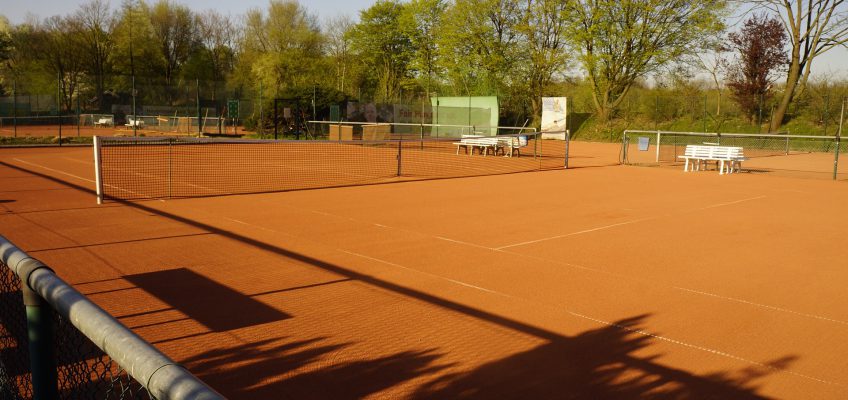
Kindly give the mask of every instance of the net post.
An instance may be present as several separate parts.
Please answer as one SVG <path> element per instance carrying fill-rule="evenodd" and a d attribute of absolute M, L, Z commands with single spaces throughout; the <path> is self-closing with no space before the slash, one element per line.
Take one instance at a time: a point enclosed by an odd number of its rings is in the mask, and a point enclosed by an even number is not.
<path fill-rule="evenodd" d="M 399 178 L 402 174 L 402 140 L 398 140 L 397 157 L 397 175 Z"/>
<path fill-rule="evenodd" d="M 628 165 L 628 131 L 626 130 L 623 132 L 622 139 L 621 160 L 619 161 L 623 164 Z"/>
<path fill-rule="evenodd" d="M 101 140 L 99 136 L 94 136 L 93 139 L 94 163 L 95 167 L 95 181 L 96 187 L 97 205 L 102 204 L 103 200 L 102 166 L 101 153 Z"/>
<path fill-rule="evenodd" d="M 564 168 L 567 169 L 569 168 L 569 161 L 570 139 L 570 130 L 566 129 L 565 132 L 565 155 Z"/>
<path fill-rule="evenodd" d="M 173 180 L 172 169 L 173 161 L 172 163 L 173 158 L 172 153 L 172 144 L 176 139 L 172 138 L 168 138 L 168 174 L 167 178 L 168 190 L 168 199 L 172 199 L 172 184 Z"/>
<path fill-rule="evenodd" d="M 655 162 L 658 163 L 660 162 L 660 151 L 661 135 L 661 131 L 657 129 L 656 138 L 656 151 Z"/>
<path fill-rule="evenodd" d="M 202 137 L 202 133 L 203 127 L 201 123 L 201 115 L 200 94 L 199 79 L 196 79 L 196 111 L 198 123 L 198 137 Z"/>

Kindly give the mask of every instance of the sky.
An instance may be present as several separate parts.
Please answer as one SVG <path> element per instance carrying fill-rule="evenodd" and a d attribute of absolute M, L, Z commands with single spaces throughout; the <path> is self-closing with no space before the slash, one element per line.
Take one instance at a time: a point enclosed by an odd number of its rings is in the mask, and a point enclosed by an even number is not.
<path fill-rule="evenodd" d="M 42 18 L 54 15 L 65 15 L 71 13 L 88 0 L 0 0 L 0 13 L 6 16 L 12 24 L 24 22 L 29 14 Z M 357 20 L 359 11 L 375 4 L 375 0 L 300 0 L 300 3 L 323 20 L 341 15 L 348 15 Z M 813 64 L 813 75 L 819 79 L 834 78 L 848 79 L 848 51 L 844 48 L 836 48 L 816 59 Z M 267 7 L 268 0 L 175 0 L 194 10 L 203 10 L 213 8 L 224 14 L 229 14 L 235 16 L 243 14 L 250 9 Z M 121 0 L 109 0 L 113 8 L 119 8 Z"/>

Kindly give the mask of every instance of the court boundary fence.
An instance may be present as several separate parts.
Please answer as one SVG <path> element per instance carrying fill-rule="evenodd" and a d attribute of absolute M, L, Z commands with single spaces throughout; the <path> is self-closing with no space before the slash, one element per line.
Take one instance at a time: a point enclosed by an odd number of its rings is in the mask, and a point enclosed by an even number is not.
<path fill-rule="evenodd" d="M 834 153 L 832 180 L 837 180 L 838 173 L 839 155 L 841 151 L 841 135 L 830 136 L 812 135 L 723 133 L 717 132 L 689 132 L 654 130 L 625 130 L 622 135 L 622 147 L 620 153 L 620 164 L 627 165 L 636 165 L 640 164 L 630 160 L 630 149 L 635 135 L 637 143 L 643 146 L 654 146 L 655 157 L 652 164 L 671 163 L 683 162 L 676 155 L 682 155 L 686 145 L 691 144 L 718 145 L 739 145 L 743 143 L 750 144 L 744 149 L 765 150 L 774 155 L 787 155 L 795 153 L 809 153 L 813 152 Z M 672 151 L 664 151 L 669 147 L 674 147 Z M 670 153 L 672 158 L 663 158 Z M 640 138 L 644 140 L 639 143 Z"/>
<path fill-rule="evenodd" d="M 225 399 L 220 394 L 133 332 L 112 316 L 59 277 L 47 266 L 30 256 L 4 237 L 0 235 L 0 300 L 3 304 L 3 314 L 0 320 L 0 398 L 56 399 L 61 398 L 102 398 L 205 399 Z"/>

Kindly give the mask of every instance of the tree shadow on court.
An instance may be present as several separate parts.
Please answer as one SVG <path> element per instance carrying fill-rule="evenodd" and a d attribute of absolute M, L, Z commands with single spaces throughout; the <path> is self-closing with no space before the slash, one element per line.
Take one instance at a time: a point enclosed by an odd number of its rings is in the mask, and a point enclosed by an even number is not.
<path fill-rule="evenodd" d="M 555 398 L 628 399 L 633 398 L 666 399 L 712 398 L 721 399 L 760 399 L 757 382 L 767 375 L 787 370 L 796 357 L 787 356 L 754 364 L 737 371 L 716 371 L 706 374 L 698 374 L 664 365 L 660 360 L 661 354 L 651 353 L 650 347 L 661 335 L 646 328 L 647 315 L 635 316 L 572 336 L 568 336 L 388 281 L 210 225 L 141 204 L 126 202 L 127 206 L 141 210 L 239 242 L 253 248 L 337 274 L 346 279 L 353 280 L 489 324 L 544 340 L 544 344 L 480 366 L 468 371 L 455 371 L 462 367 L 439 361 L 443 356 L 437 348 L 404 350 L 391 355 L 339 361 L 339 357 L 353 352 L 341 352 L 349 343 L 319 344 L 330 338 L 319 338 L 284 344 L 258 341 L 235 347 L 210 350 L 183 361 L 192 371 L 231 398 L 359 398 L 375 394 L 415 378 L 425 381 L 409 397 L 421 399 L 470 398 Z M 90 190 L 47 175 L 26 171 L 32 174 L 63 183 L 84 191 Z M 714 352 L 689 348 L 705 357 L 727 357 Z M 143 275 L 138 285 L 162 285 Z M 244 303 L 243 313 L 250 313 L 254 303 Z M 278 320 L 287 316 L 274 314 L 270 320 Z M 158 294 L 167 299 L 169 288 Z"/>
<path fill-rule="evenodd" d="M 757 391 L 756 380 L 788 366 L 796 357 L 784 357 L 762 364 L 766 366 L 748 367 L 736 372 L 722 371 L 700 375 L 664 365 L 656 360 L 660 355 L 636 355 L 647 352 L 654 338 L 643 333 L 646 316 L 637 316 L 597 329 L 587 331 L 572 337 L 564 337 L 479 367 L 471 371 L 438 377 L 421 386 L 412 397 L 418 399 L 509 399 L 536 398 L 625 399 L 765 399 Z"/>
<path fill-rule="evenodd" d="M 664 365 L 656 359 L 661 355 L 648 353 L 654 338 L 644 332 L 647 315 L 623 320 L 573 336 L 564 336 L 533 348 L 462 372 L 462 364 L 445 362 L 437 349 L 410 349 L 389 355 L 349 360 L 342 359 L 351 343 L 325 344 L 332 339 L 325 337 L 298 341 L 266 340 L 205 352 L 183 361 L 189 369 L 230 399 L 262 399 L 285 398 L 310 399 L 356 399 L 374 395 L 388 395 L 384 391 L 416 378 L 425 382 L 402 397 L 416 399 L 634 399 L 765 399 L 757 393 L 757 380 L 788 367 L 795 358 L 785 357 L 737 371 L 721 371 L 700 375 Z"/>
<path fill-rule="evenodd" d="M 341 350 L 352 344 L 321 344 L 329 339 L 323 337 L 307 340 L 295 341 L 279 344 L 285 339 L 259 341 L 228 348 L 213 350 L 199 354 L 184 361 L 189 370 L 209 382 L 216 382 L 215 388 L 230 399 L 274 399 L 281 398 L 304 399 L 356 399 L 377 393 L 408 380 L 436 372 L 448 366 L 433 364 L 441 356 L 432 351 L 406 351 L 383 357 L 376 357 L 343 362 L 336 362 Z"/>

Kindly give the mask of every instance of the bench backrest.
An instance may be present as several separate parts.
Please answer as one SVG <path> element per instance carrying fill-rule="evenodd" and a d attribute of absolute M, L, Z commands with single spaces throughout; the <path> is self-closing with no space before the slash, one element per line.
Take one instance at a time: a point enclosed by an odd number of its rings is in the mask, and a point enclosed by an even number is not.
<path fill-rule="evenodd" d="M 743 148 L 739 147 L 724 146 L 696 145 L 687 145 L 684 154 L 686 157 L 690 157 L 714 159 L 726 159 L 739 158 L 743 157 Z"/>
<path fill-rule="evenodd" d="M 465 138 L 461 139 L 461 143 L 466 144 L 472 145 L 489 146 L 493 146 L 498 144 L 498 138 L 494 137 L 477 137 L 475 138 Z"/>

